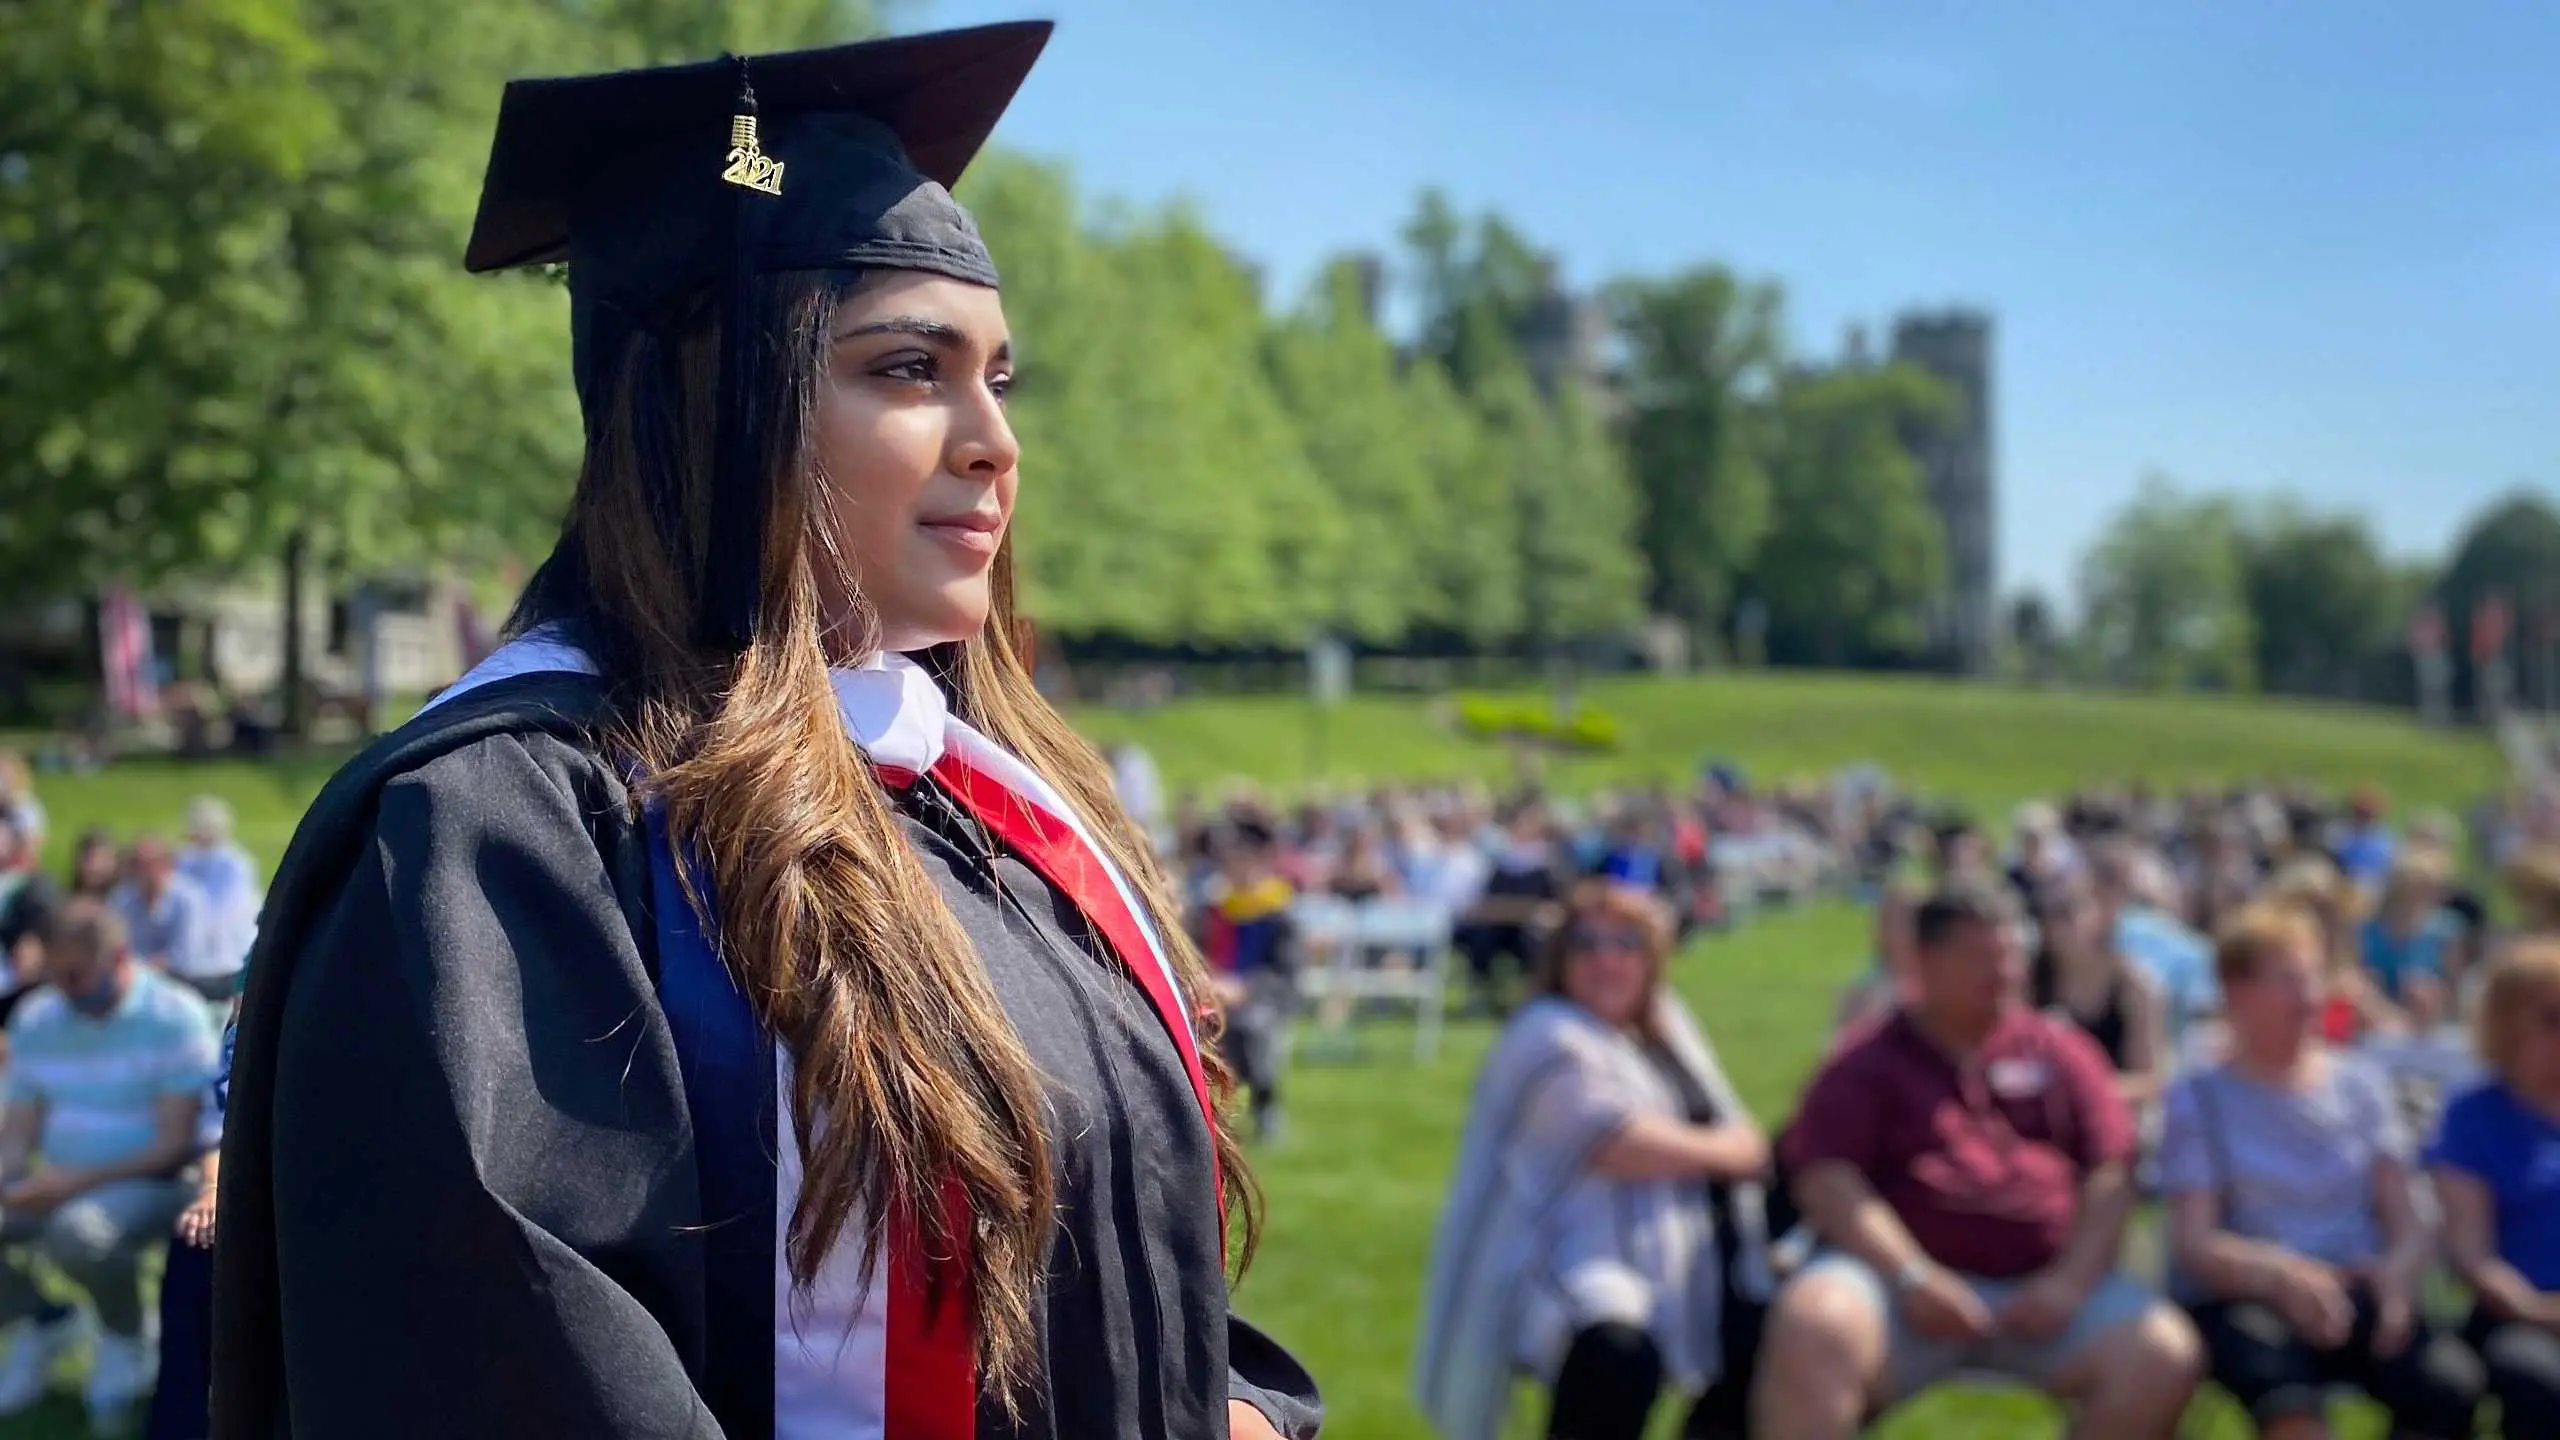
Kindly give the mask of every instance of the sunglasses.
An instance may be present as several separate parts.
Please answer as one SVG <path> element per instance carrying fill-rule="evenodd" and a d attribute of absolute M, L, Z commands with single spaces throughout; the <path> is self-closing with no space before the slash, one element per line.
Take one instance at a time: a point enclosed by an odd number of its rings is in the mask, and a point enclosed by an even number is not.
<path fill-rule="evenodd" d="M 1569 948 L 1576 952 L 1609 952 L 1643 954 L 1648 952 L 1649 946 L 1643 934 L 1628 930 L 1606 929 L 1575 929 L 1568 936 Z"/>

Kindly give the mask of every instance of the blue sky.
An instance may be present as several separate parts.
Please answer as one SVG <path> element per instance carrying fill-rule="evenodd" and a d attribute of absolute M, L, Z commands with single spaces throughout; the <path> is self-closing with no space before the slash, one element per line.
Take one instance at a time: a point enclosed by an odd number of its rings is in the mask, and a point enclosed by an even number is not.
<path fill-rule="evenodd" d="M 999 134 L 1007 145 L 1068 160 L 1087 194 L 1150 202 L 1184 196 L 1288 298 L 1329 252 L 1391 245 L 1421 186 L 1439 184 L 1465 209 L 1495 208 L 1560 256 L 1575 283 L 1712 261 L 1785 282 L 1796 345 L 1828 354 L 1853 319 L 1882 324 L 1906 305 L 1978 304 L 1997 316 L 1996 414 L 2003 582 L 2068 595 L 2080 550 L 2147 471 L 2214 488 L 2282 490 L 2367 514 L 2395 552 L 2441 548 L 2473 508 L 2520 483 L 2560 489 L 2560 6 L 2543 3 L 1969 4 L 1663 0 L 1050 0 L 1059 35 Z M 1023 16 L 1018 2 L 945 0 L 900 11 L 901 29 Z"/>

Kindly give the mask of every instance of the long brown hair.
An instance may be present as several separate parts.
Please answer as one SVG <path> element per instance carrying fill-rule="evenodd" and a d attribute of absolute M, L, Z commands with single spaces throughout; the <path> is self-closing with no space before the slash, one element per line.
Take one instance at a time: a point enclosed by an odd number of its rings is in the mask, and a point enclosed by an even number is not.
<path fill-rule="evenodd" d="M 559 547 L 528 588 L 509 629 L 565 622 L 611 677 L 617 721 L 606 742 L 629 756 L 705 874 L 719 951 L 759 1017 L 795 1060 L 790 1113 L 804 1149 L 804 1180 L 786 1237 L 790 1274 L 802 1290 L 854 1225 L 868 1274 L 893 1218 L 911 1227 L 929 1258 L 959 1264 L 967 1307 L 988 1388 L 1005 1401 L 1036 1371 L 1034 1312 L 1053 1234 L 1051 1146 L 1039 1075 L 962 931 L 909 847 L 880 782 L 842 729 L 827 672 L 878 649 L 879 628 L 848 562 L 820 527 L 827 484 L 809 444 L 833 312 L 860 277 L 836 271 L 770 276 L 759 295 L 772 347 L 765 495 L 720 500 L 766 505 L 758 630 L 742 654 L 705 651 L 693 643 L 694 565 L 706 545 L 718 324 L 701 315 L 664 337 L 632 325 L 612 338 L 616 353 L 593 357 L 588 455 Z M 1208 994 L 1205 966 L 1185 938 L 1154 855 L 1116 803 L 1104 763 L 1037 692 L 1017 644 L 1010 539 L 995 560 L 992 612 L 980 633 L 928 657 L 958 715 L 1016 754 L 1060 791 L 1139 891 L 1189 997 Z M 1260 1206 L 1222 1108 L 1233 1082 L 1211 1053 L 1214 1021 L 1202 1016 L 1202 1058 L 1222 1107 L 1214 1141 L 1248 1262 Z M 662 509 L 650 497 L 672 490 L 684 503 Z M 826 595 L 851 598 L 829 615 Z"/>

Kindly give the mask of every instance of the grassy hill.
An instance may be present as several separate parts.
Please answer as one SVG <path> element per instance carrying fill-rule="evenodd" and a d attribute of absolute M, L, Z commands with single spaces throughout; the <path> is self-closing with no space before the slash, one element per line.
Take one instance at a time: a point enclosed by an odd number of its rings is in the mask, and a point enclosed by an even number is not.
<path fill-rule="evenodd" d="M 2223 698 L 2094 695 L 1967 684 L 1916 677 L 1759 674 L 1603 681 L 1585 689 L 1585 701 L 1614 715 L 1624 733 L 1616 754 L 1554 761 L 1549 777 L 1565 787 L 1686 777 L 1707 757 L 1737 761 L 1762 780 L 1817 775 L 1863 759 L 1934 795 L 1988 808 L 2098 780 L 2145 778 L 2158 785 L 2277 776 L 2337 787 L 2376 782 L 2407 803 L 2461 806 L 2499 783 L 2502 761 L 2486 737 L 2427 731 L 2399 712 L 2314 703 Z M 1293 789 L 1319 777 L 1337 781 L 1446 776 L 1505 777 L 1511 765 L 1502 748 L 1458 736 L 1445 701 L 1360 696 L 1320 721 L 1307 701 L 1294 698 L 1199 699 L 1147 713 L 1094 711 L 1078 720 L 1098 740 L 1134 739 L 1150 748 L 1175 784 L 1214 784 L 1235 776 Z"/>

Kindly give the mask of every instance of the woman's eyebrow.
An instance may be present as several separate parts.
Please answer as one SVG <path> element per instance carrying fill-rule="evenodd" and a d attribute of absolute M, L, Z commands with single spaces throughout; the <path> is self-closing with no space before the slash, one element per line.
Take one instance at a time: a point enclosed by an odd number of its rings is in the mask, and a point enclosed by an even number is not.
<path fill-rule="evenodd" d="M 969 338 L 968 333 L 960 327 L 947 322 L 919 316 L 893 316 L 851 328 L 834 336 L 832 343 L 840 343 L 859 338 L 885 334 L 905 335 L 927 340 L 949 348 L 966 349 Z M 991 358 L 996 361 L 1011 362 L 1012 346 L 1009 338 L 996 347 Z"/>
<path fill-rule="evenodd" d="M 968 337 L 964 330 L 947 322 L 918 316 L 892 316 L 845 330 L 834 337 L 837 342 L 879 334 L 903 334 L 954 346 L 964 345 Z"/>

